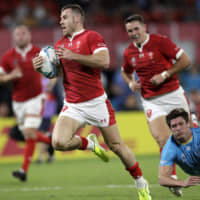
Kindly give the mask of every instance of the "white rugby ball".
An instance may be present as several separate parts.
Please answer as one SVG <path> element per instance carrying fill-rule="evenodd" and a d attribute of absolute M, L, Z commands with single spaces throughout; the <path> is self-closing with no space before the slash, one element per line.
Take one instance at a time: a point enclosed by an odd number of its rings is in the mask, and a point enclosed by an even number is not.
<path fill-rule="evenodd" d="M 43 63 L 42 66 L 39 70 L 45 77 L 52 78 L 56 77 L 58 74 L 58 65 L 60 65 L 60 61 L 58 57 L 55 52 L 55 50 L 53 46 L 46 46 L 42 48 L 39 54 L 39 57 L 40 55 L 43 59 Z"/>

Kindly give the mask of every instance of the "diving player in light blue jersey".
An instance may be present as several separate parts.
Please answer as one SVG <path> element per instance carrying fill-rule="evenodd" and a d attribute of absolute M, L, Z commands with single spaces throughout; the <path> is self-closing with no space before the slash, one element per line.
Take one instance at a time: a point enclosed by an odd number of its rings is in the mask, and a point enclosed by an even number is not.
<path fill-rule="evenodd" d="M 159 169 L 159 181 L 160 185 L 170 187 L 168 186 L 187 187 L 192 186 L 200 184 L 200 128 L 191 128 L 190 125 L 188 113 L 184 109 L 175 109 L 170 112 L 166 117 L 166 121 L 168 125 L 172 132 L 172 134 L 164 146 L 161 156 L 161 159 Z M 171 175 L 174 163 L 177 163 L 181 167 L 183 171 L 190 175 L 186 180 L 177 180 L 172 178 Z"/>

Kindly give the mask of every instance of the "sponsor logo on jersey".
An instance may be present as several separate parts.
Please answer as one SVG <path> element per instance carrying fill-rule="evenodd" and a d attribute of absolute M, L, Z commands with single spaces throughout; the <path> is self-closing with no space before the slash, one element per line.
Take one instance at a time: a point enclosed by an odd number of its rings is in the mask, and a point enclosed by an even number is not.
<path fill-rule="evenodd" d="M 97 46 L 100 47 L 106 47 L 105 43 L 98 43 Z"/>

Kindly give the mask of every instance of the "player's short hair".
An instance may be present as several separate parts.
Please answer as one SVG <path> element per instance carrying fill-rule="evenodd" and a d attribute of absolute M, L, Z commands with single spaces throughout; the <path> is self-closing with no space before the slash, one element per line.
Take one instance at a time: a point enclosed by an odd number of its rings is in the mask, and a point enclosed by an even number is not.
<path fill-rule="evenodd" d="M 66 5 L 61 8 L 61 12 L 62 12 L 67 9 L 71 9 L 72 11 L 73 12 L 79 14 L 80 14 L 82 21 L 82 23 L 84 23 L 85 15 L 85 13 L 83 9 L 80 5 L 76 4 L 68 4 Z"/>
<path fill-rule="evenodd" d="M 30 29 L 28 28 L 29 27 L 23 24 L 20 24 L 18 25 L 17 26 L 13 28 L 13 31 L 17 30 L 15 29 L 20 29 L 21 28 L 26 29 L 29 33 L 30 31 Z"/>
<path fill-rule="evenodd" d="M 169 127 L 171 127 L 171 120 L 176 118 L 178 117 L 182 117 L 186 122 L 187 124 L 189 120 L 189 116 L 187 112 L 182 108 L 175 108 L 177 109 L 173 109 L 166 117 L 166 121 Z"/>
<path fill-rule="evenodd" d="M 145 24 L 145 20 L 144 20 L 143 16 L 142 16 L 138 14 L 135 14 L 131 15 L 126 18 L 125 17 L 124 24 L 130 23 L 128 22 L 138 21 L 142 24 Z"/>

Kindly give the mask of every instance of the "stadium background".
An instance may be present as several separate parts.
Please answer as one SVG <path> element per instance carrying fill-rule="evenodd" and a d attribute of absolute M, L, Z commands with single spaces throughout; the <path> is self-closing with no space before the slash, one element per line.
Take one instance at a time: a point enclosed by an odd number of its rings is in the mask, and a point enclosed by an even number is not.
<path fill-rule="evenodd" d="M 109 70 L 102 73 L 102 80 L 106 91 L 116 111 L 116 116 L 122 136 L 127 145 L 137 154 L 137 159 L 142 167 L 143 173 L 145 177 L 149 182 L 153 200 L 173 200 L 177 199 L 167 189 L 159 186 L 157 177 L 159 160 L 158 148 L 147 127 L 147 123 L 139 102 L 137 94 L 131 94 L 129 89 L 121 79 L 120 73 L 120 68 L 122 61 L 122 51 L 129 42 L 127 35 L 124 29 L 123 20 L 126 16 L 132 13 L 138 13 L 144 16 L 148 25 L 148 32 L 153 33 L 158 32 L 169 36 L 172 40 L 180 45 L 188 54 L 192 62 L 191 66 L 180 75 L 180 80 L 190 98 L 191 107 L 193 112 L 197 114 L 198 119 L 200 119 L 200 78 L 199 74 L 200 64 L 200 39 L 199 34 L 200 30 L 200 0 L 175 0 L 171 1 L 165 0 L 34 0 L 0 0 L 0 56 L 8 49 L 13 46 L 12 35 L 12 30 L 16 25 L 21 23 L 25 24 L 31 28 L 34 44 L 41 46 L 53 44 L 61 35 L 59 24 L 59 12 L 62 5 L 69 3 L 78 3 L 82 5 L 86 12 L 86 28 L 96 30 L 102 34 L 110 50 L 111 58 L 111 66 Z M 9 138 L 9 132 L 11 127 L 16 123 L 11 108 L 11 85 L 0 85 L 0 199 L 9 200 L 47 200 L 51 199 L 58 200 L 62 199 L 79 200 L 91 200 L 95 199 L 108 200 L 112 199 L 117 200 L 128 200 L 137 199 L 137 193 L 131 178 L 125 171 L 119 160 L 114 157 L 110 151 L 111 161 L 107 164 L 103 163 L 90 153 L 77 151 L 71 152 L 56 152 L 56 162 L 49 165 L 45 164 L 39 165 L 32 163 L 28 181 L 24 184 L 19 182 L 11 177 L 11 171 L 18 168 L 22 158 L 24 144 L 19 142 L 17 143 Z M 180 199 L 186 200 L 190 199 L 195 200 L 199 199 L 199 185 L 188 189 L 183 189 L 184 197 Z M 94 127 L 88 126 L 78 132 L 81 135 L 86 135 L 90 132 L 96 133 L 100 140 L 101 145 L 105 145 L 98 129 Z M 186 175 L 178 167 L 178 178 L 185 179 Z M 57 116 L 52 119 L 52 128 L 55 121 Z M 191 91 L 196 91 L 195 95 L 191 96 Z M 60 105 L 57 112 L 62 107 Z M 57 100 L 61 101 L 59 97 Z"/>
<path fill-rule="evenodd" d="M 71 0 L 61 1 L 46 0 L 44 1 L 39 0 L 35 1 L 25 0 L 1 0 L 0 5 L 0 56 L 9 48 L 13 47 L 12 34 L 12 28 L 21 23 L 25 24 L 31 28 L 32 34 L 32 42 L 38 46 L 51 45 L 61 37 L 61 31 L 59 27 L 59 13 L 60 9 L 64 4 L 71 3 L 78 3 L 83 6 L 86 12 L 86 28 L 95 30 L 102 34 L 110 50 L 111 58 L 111 65 L 109 70 L 102 73 L 104 86 L 113 105 L 117 113 L 117 119 L 122 136 L 126 142 L 136 154 L 147 154 L 158 153 L 158 149 L 148 130 L 146 120 L 142 111 L 140 103 L 138 99 L 138 94 L 132 94 L 128 88 L 120 79 L 119 73 L 122 62 L 122 57 L 123 51 L 129 42 L 129 40 L 124 28 L 123 19 L 131 13 L 140 13 L 144 16 L 148 25 L 148 31 L 151 33 L 158 33 L 167 35 L 184 49 L 192 60 L 192 67 L 197 70 L 193 75 L 188 69 L 180 77 L 182 84 L 185 86 L 188 96 L 191 90 L 200 90 L 200 77 L 198 73 L 200 61 L 200 39 L 199 35 L 200 29 L 199 23 L 200 15 L 200 0 L 177 0 L 173 1 L 161 0 L 97 0 L 93 1 L 89 0 L 69 1 Z M 17 143 L 9 138 L 9 130 L 15 123 L 10 105 L 11 99 L 11 86 L 0 85 L 0 161 L 20 160 L 23 150 L 23 143 Z M 87 157 L 87 154 L 83 154 L 79 152 L 69 152 L 67 153 L 56 153 L 57 158 Z M 94 132 L 99 135 L 99 130 L 94 127 L 87 126 L 78 133 L 85 136 L 90 132 Z M 197 112 L 197 106 L 192 102 L 192 112 Z M 189 85 L 183 81 L 185 77 L 195 82 L 188 81 Z M 101 136 L 99 136 L 102 143 L 104 146 Z M 56 116 L 53 121 L 52 126 L 55 121 Z M 7 111 L 5 105 L 8 107 Z"/>

